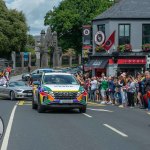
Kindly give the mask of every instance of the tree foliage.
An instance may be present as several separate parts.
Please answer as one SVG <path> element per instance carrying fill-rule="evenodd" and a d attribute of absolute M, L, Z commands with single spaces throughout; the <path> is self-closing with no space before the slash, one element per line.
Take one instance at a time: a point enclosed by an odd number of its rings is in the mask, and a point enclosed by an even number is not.
<path fill-rule="evenodd" d="M 109 0 L 63 0 L 58 7 L 56 7 L 48 12 L 47 13 L 45 17 L 45 25 L 50 25 L 53 31 L 57 31 L 58 35 L 59 43 L 62 47 L 64 49 L 72 48 L 76 50 L 76 52 L 80 52 L 81 51 L 82 43 L 82 25 L 92 24 L 91 23 L 92 19 L 98 15 L 103 12 L 113 4 L 108 1 Z"/>
<path fill-rule="evenodd" d="M 23 51 L 25 50 L 25 46 L 27 41 L 27 32 L 28 28 L 26 23 L 26 19 L 23 13 L 16 10 L 11 10 L 7 8 L 4 1 L 2 0 L 0 0 L 0 57 L 4 57 L 9 58 L 11 54 L 11 51 Z"/>

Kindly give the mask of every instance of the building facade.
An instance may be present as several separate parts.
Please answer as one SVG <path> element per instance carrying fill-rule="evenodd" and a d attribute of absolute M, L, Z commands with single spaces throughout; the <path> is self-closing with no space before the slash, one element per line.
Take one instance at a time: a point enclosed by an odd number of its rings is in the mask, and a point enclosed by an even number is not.
<path fill-rule="evenodd" d="M 100 76 L 102 72 L 106 73 L 108 75 L 115 75 L 121 72 L 129 72 L 135 74 L 138 72 L 142 72 L 150 67 L 147 61 L 148 57 L 150 54 L 150 0 L 121 0 L 117 3 L 116 3 L 110 8 L 92 20 L 93 42 L 93 52 L 89 62 L 85 67 L 85 70 L 92 70 L 93 75 Z M 115 30 L 115 40 L 114 45 L 110 48 L 109 52 L 102 49 L 103 42 L 101 45 L 97 45 L 95 36 L 98 31 L 102 31 L 105 36 L 104 43 Z M 114 62 L 114 58 L 118 60 Z"/>

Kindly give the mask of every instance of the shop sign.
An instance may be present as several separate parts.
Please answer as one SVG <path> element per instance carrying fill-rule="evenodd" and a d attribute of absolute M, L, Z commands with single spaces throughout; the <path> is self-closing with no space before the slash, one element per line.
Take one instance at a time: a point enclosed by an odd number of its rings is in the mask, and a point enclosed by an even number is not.
<path fill-rule="evenodd" d="M 130 59 L 118 59 L 118 64 L 133 64 L 131 65 L 136 64 L 146 64 L 146 59 L 144 58 L 132 58 Z M 112 59 L 109 59 L 109 64 L 113 64 L 114 63 Z"/>
<path fill-rule="evenodd" d="M 103 44 L 105 40 L 105 36 L 103 32 L 102 31 L 98 31 L 95 35 L 95 43 L 98 45 L 102 45 Z"/>

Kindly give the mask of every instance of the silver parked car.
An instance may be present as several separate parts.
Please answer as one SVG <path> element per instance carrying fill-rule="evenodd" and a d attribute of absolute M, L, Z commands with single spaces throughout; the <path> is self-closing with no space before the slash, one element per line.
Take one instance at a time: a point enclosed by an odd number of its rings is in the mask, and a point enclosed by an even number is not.
<path fill-rule="evenodd" d="M 6 85 L 0 85 L 0 97 L 8 98 L 12 100 L 18 99 L 22 98 L 21 99 L 27 98 L 31 99 L 33 95 L 33 92 L 32 87 L 31 87 L 24 82 L 22 81 L 15 81 L 11 82 Z"/>

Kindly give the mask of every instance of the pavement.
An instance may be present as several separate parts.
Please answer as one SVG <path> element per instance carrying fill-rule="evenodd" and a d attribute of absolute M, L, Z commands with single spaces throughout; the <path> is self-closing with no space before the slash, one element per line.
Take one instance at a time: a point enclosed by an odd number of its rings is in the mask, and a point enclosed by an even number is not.
<path fill-rule="evenodd" d="M 0 116 L 3 118 L 5 126 L 5 133 L 2 140 L 0 142 L 1 150 L 43 150 L 71 150 L 121 150 L 150 150 L 150 114 L 145 110 L 140 109 L 136 108 L 120 108 L 116 106 L 109 105 L 105 105 L 94 103 L 88 103 L 87 112 L 82 114 L 77 110 L 73 110 L 50 111 L 40 114 L 35 110 L 32 110 L 31 105 L 31 101 L 20 100 L 18 101 L 12 101 L 0 99 Z"/>
<path fill-rule="evenodd" d="M 18 76 L 14 76 L 10 77 L 10 81 L 22 80 L 20 79 L 22 79 L 22 75 L 16 75 Z"/>

